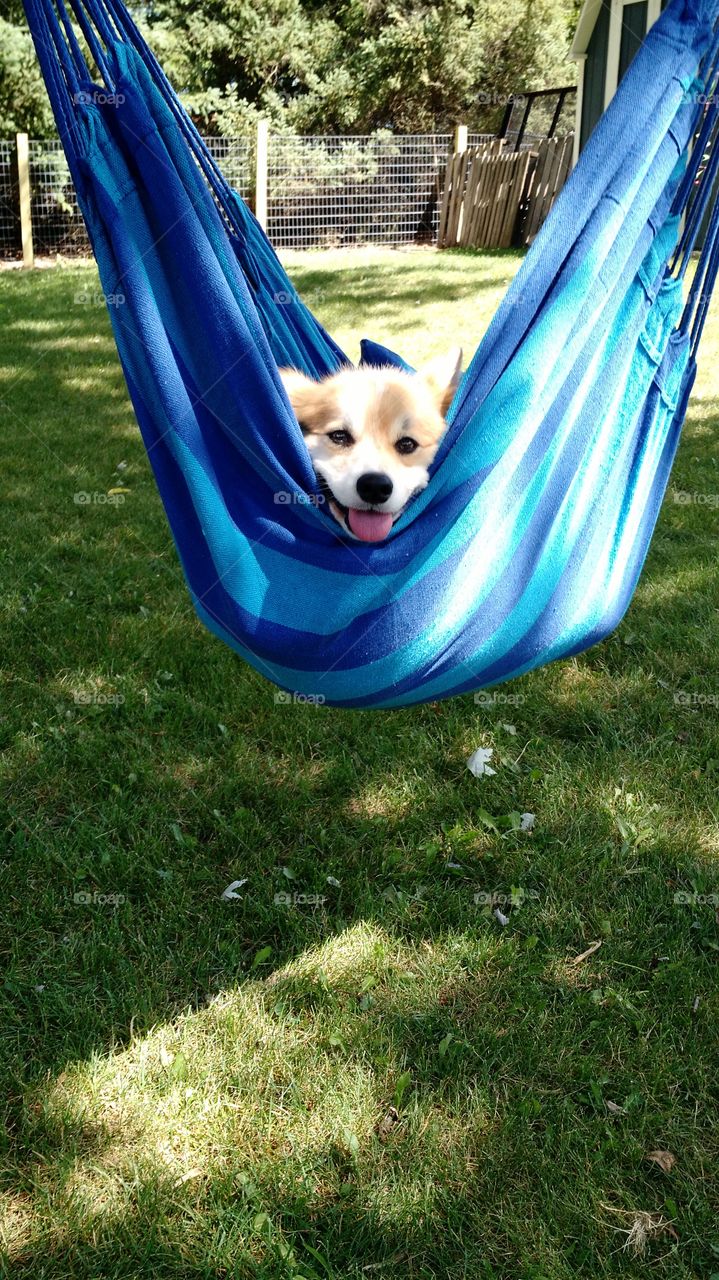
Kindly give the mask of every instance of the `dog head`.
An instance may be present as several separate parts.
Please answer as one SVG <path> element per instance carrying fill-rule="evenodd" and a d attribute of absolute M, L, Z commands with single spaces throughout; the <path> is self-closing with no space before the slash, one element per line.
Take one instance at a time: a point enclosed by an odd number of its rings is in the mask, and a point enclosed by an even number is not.
<path fill-rule="evenodd" d="M 309 453 L 335 518 L 352 537 L 368 543 L 384 540 L 410 499 L 428 484 L 428 470 L 445 430 L 445 417 L 460 378 L 462 350 L 455 348 L 447 356 L 431 361 L 414 375 L 391 367 L 375 369 L 348 369 L 317 382 L 290 368 L 278 371 L 303 433 Z"/>

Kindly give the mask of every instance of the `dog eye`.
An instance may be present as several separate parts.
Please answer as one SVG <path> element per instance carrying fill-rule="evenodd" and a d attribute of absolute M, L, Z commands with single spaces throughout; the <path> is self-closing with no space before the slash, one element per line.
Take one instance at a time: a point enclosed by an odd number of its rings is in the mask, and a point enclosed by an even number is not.
<path fill-rule="evenodd" d="M 345 429 L 339 429 L 328 433 L 328 438 L 336 445 L 347 447 L 353 444 L 354 440 L 350 432 Z"/>
<path fill-rule="evenodd" d="M 413 453 L 419 446 L 417 441 L 408 436 L 404 436 L 396 441 L 395 446 L 397 452 L 404 455 Z"/>

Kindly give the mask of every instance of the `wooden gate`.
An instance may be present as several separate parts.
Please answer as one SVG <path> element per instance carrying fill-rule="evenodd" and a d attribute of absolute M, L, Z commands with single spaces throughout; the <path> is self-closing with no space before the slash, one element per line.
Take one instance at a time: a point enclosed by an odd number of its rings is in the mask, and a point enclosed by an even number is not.
<path fill-rule="evenodd" d="M 455 247 L 504 248 L 531 243 L 549 212 L 569 173 L 573 152 L 573 135 L 561 139 L 545 139 L 536 151 L 507 152 L 500 140 L 467 149 L 452 156 L 447 166 L 439 223 L 438 247 Z"/>

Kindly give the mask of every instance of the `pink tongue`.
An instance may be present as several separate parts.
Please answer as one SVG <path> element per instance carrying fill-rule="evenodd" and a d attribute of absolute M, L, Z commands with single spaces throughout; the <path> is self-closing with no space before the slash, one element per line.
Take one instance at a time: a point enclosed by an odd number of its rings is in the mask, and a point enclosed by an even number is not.
<path fill-rule="evenodd" d="M 375 542 L 383 540 L 391 530 L 393 523 L 393 516 L 389 513 L 355 509 L 350 508 L 348 514 L 348 523 L 351 530 L 359 540 L 367 542 Z"/>

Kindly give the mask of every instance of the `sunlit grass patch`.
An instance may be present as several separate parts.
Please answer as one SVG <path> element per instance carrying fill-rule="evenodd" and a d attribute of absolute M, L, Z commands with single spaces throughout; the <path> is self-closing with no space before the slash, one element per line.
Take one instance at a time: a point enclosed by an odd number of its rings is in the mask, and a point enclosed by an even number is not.
<path fill-rule="evenodd" d="M 716 1219 L 716 1089 L 719 701 L 718 489 L 715 319 L 675 472 L 637 597 L 617 634 L 590 652 L 480 697 L 377 715 L 275 703 L 273 689 L 203 629 L 195 617 L 119 372 L 104 311 L 72 302 L 98 288 L 92 267 L 75 267 L 2 279 L 4 352 L 0 376 L 0 628 L 0 1100 L 0 1273 L 40 1280 L 196 1276 L 209 1280 L 354 1280 L 397 1275 L 413 1280 L 587 1280 L 653 1274 L 672 1280 L 708 1280 L 719 1270 Z M 418 362 L 459 340 L 470 354 L 520 259 L 514 254 L 364 252 L 291 255 L 295 283 L 352 356 L 366 334 Z M 492 751 L 493 776 L 473 777 L 465 762 L 478 747 Z M 646 1226 L 642 1256 L 622 1248 L 636 1222 Z M 668 1173 L 646 1157 L 658 1148 L 677 1157 Z"/>

